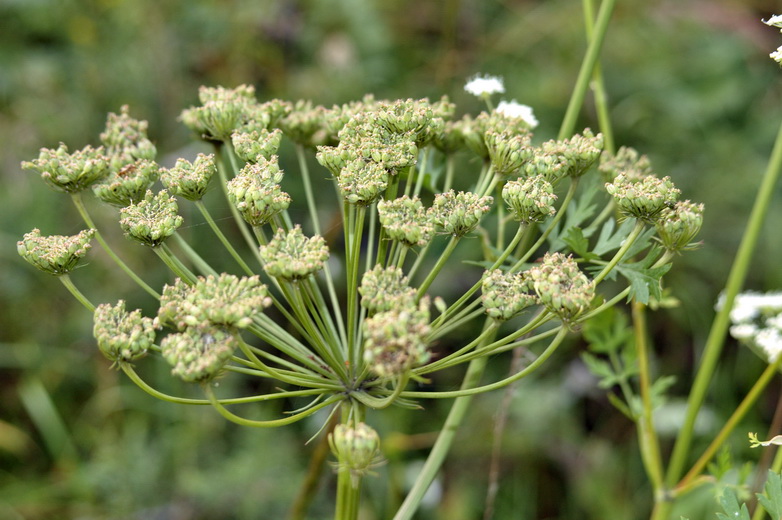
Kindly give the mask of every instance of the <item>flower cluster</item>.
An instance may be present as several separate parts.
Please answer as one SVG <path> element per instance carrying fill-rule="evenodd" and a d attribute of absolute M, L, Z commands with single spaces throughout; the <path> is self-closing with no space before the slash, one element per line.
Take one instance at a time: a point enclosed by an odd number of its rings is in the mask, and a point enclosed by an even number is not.
<path fill-rule="evenodd" d="M 591 281 L 580 271 L 575 260 L 560 253 L 546 253 L 541 263 L 532 267 L 528 272 L 529 279 L 534 290 L 541 302 L 548 310 L 562 318 L 566 323 L 570 322 L 584 311 L 588 309 L 595 295 L 595 288 Z"/>
<path fill-rule="evenodd" d="M 279 167 L 276 155 L 268 160 L 260 157 L 257 163 L 249 163 L 232 179 L 227 183 L 227 191 L 229 200 L 238 210 L 246 222 L 253 226 L 261 226 L 271 221 L 273 217 L 288 208 L 292 199 L 286 192 L 282 191 L 279 183 L 282 179 L 284 173 Z"/>
<path fill-rule="evenodd" d="M 731 336 L 761 353 L 769 363 L 774 363 L 782 352 L 782 293 L 760 293 L 748 292 L 737 295 L 730 313 L 731 324 L 730 331 Z M 722 298 L 716 307 L 721 308 L 723 304 Z"/>
<path fill-rule="evenodd" d="M 149 189 L 144 198 L 138 202 L 125 207 L 120 210 L 120 226 L 128 237 L 150 247 L 156 247 L 160 245 L 180 227 L 184 219 L 178 214 L 178 206 L 175 198 L 168 195 L 167 191 L 163 190 L 155 194 Z"/>
<path fill-rule="evenodd" d="M 41 148 L 38 159 L 21 163 L 24 169 L 37 171 L 46 184 L 56 191 L 75 193 L 82 191 L 101 179 L 108 173 L 109 163 L 103 147 L 94 148 L 87 146 L 81 150 L 70 153 L 66 144 L 61 144 L 56 150 Z"/>
<path fill-rule="evenodd" d="M 178 159 L 174 167 L 169 169 L 160 169 L 161 181 L 169 192 L 176 196 L 180 196 L 191 201 L 200 201 L 206 193 L 208 185 L 211 179 L 217 172 L 214 155 L 199 154 L 193 163 L 183 158 Z"/>
<path fill-rule="evenodd" d="M 376 313 L 364 321 L 364 360 L 375 374 L 383 379 L 398 376 L 417 366 L 427 362 L 430 356 L 427 346 L 426 338 L 430 331 L 430 301 L 426 296 L 419 303 Z"/>
<path fill-rule="evenodd" d="M 95 234 L 95 229 L 85 230 L 73 236 L 63 236 L 59 235 L 43 236 L 38 228 L 24 235 L 23 239 L 17 243 L 17 251 L 24 259 L 42 271 L 57 276 L 70 273 L 91 248 L 90 242 Z"/>
<path fill-rule="evenodd" d="M 762 21 L 767 25 L 778 28 L 782 33 L 782 15 L 773 15 L 770 19 Z M 773 52 L 769 55 L 773 60 L 782 65 L 782 45 L 777 50 Z"/>
<path fill-rule="evenodd" d="M 301 226 L 297 225 L 287 232 L 280 228 L 272 240 L 265 246 L 261 247 L 260 252 L 264 265 L 264 269 L 269 276 L 286 280 L 302 279 L 322 269 L 329 256 L 329 250 L 323 237 L 317 235 L 310 237 L 304 236 Z"/>
<path fill-rule="evenodd" d="M 126 312 L 124 300 L 120 300 L 115 306 L 108 304 L 102 304 L 97 307 L 94 313 L 94 322 L 93 333 L 99 348 L 106 358 L 118 365 L 129 362 L 144 356 L 154 343 L 155 337 L 155 327 L 151 318 L 143 317 L 138 309 L 131 312 Z"/>

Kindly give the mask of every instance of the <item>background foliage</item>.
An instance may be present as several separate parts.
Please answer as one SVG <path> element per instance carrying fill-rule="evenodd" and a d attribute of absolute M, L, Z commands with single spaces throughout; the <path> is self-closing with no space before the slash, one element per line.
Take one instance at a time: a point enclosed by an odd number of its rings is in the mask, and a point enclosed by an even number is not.
<path fill-rule="evenodd" d="M 31 270 L 15 253 L 15 241 L 35 226 L 47 234 L 72 234 L 82 228 L 77 215 L 66 201 L 18 166 L 61 141 L 75 149 L 96 142 L 108 112 L 128 103 L 134 116 L 148 120 L 164 166 L 192 151 L 190 135 L 177 120 L 180 110 L 196 102 L 198 85 L 254 84 L 259 98 L 308 99 L 327 105 L 357 99 L 369 92 L 388 98 L 450 95 L 462 111 L 477 112 L 481 105 L 462 91 L 465 78 L 479 71 L 504 76 L 508 97 L 533 106 L 541 124 L 536 133 L 539 140 L 555 137 L 586 45 L 579 4 L 571 1 L 474 0 L 418 1 L 311 0 L 263 2 L 248 0 L 0 0 L 0 310 L 0 519 L 75 518 L 251 518 L 284 516 L 295 496 L 312 448 L 302 446 L 323 420 L 275 431 L 238 430 L 210 411 L 156 403 L 110 369 L 93 344 L 90 317 L 56 281 Z M 671 176 L 686 197 L 707 204 L 701 250 L 683 256 L 666 280 L 681 306 L 651 315 L 659 372 L 677 376 L 672 395 L 684 393 L 738 242 L 782 112 L 779 69 L 766 55 L 779 45 L 777 31 L 759 23 L 780 8 L 771 1 L 653 2 L 622 0 L 614 17 L 601 58 L 619 145 L 630 145 L 649 155 L 658 174 Z M 576 346 L 553 369 L 517 387 L 505 437 L 496 518 L 642 518 L 650 504 L 631 423 L 614 409 L 581 363 Z M 438 484 L 437 509 L 423 510 L 419 518 L 478 518 L 483 507 L 493 418 L 503 394 L 497 393 L 479 397 Z M 426 412 L 370 416 L 380 430 L 389 464 L 380 470 L 367 518 L 387 518 L 443 417 L 438 403 L 426 403 Z M 763 368 L 761 361 L 729 344 L 712 391 L 703 429 L 717 429 Z M 121 295 L 137 306 L 145 300 L 96 253 L 74 278 L 95 301 L 114 301 Z M 776 225 L 768 225 L 746 287 L 761 290 L 782 288 L 782 245 Z M 121 237 L 118 227 L 110 238 L 140 270 L 161 281 L 166 276 L 155 259 Z M 778 383 L 741 431 L 766 431 L 779 393 Z M 717 508 L 710 488 L 687 504 L 689 518 L 700 500 L 704 519 Z M 747 452 L 743 434 L 737 432 L 733 452 L 735 467 L 759 454 Z M 312 518 L 329 517 L 327 481 L 312 508 Z M 672 398 L 661 411 L 659 425 L 674 424 L 679 402 Z M 161 386 L 176 386 L 162 365 L 153 376 Z M 193 240 L 201 233 L 198 218 L 185 216 Z M 776 204 L 767 222 L 781 222 L 782 205 Z M 584 112 L 582 126 L 597 126 L 591 111 Z M 495 370 L 506 371 L 508 359 L 497 359 Z M 392 482 L 390 495 L 379 483 Z"/>

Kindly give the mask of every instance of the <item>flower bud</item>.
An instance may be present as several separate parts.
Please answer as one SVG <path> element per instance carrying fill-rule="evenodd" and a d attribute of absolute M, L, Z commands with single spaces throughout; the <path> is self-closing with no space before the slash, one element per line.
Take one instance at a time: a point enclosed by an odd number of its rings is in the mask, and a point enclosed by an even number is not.
<path fill-rule="evenodd" d="M 102 353 L 116 365 L 132 361 L 145 355 L 149 348 L 154 344 L 155 332 L 152 318 L 141 316 L 141 311 L 137 309 L 129 313 L 125 309 L 125 300 L 119 300 L 115 307 L 108 304 L 101 304 L 95 309 L 93 334 Z"/>
<path fill-rule="evenodd" d="M 260 254 L 264 264 L 264 269 L 269 276 L 289 280 L 294 280 L 304 278 L 322 269 L 329 255 L 329 251 L 324 239 L 319 234 L 309 238 L 304 236 L 300 226 L 296 226 L 286 233 L 282 228 L 277 231 L 273 239 L 265 246 L 261 247 Z"/>
<path fill-rule="evenodd" d="M 157 247 L 167 238 L 173 234 L 182 223 L 183 219 L 177 214 L 178 206 L 175 198 L 170 196 L 167 191 L 163 190 L 156 194 L 148 190 L 144 199 L 120 210 L 120 226 L 128 237 L 150 247 Z"/>
<path fill-rule="evenodd" d="M 23 239 L 17 243 L 17 251 L 25 260 L 44 272 L 57 276 L 70 273 L 91 248 L 90 242 L 96 231 L 93 229 L 85 230 L 74 236 L 63 236 L 59 235 L 47 236 L 42 236 L 39 229 L 33 229 L 32 231 L 24 235 Z"/>

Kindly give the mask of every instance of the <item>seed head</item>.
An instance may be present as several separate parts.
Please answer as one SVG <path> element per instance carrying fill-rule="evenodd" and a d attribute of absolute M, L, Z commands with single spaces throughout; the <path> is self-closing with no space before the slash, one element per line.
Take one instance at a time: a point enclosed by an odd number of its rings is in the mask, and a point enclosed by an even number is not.
<path fill-rule="evenodd" d="M 567 175 L 574 177 L 579 177 L 585 173 L 600 157 L 604 144 L 602 133 L 594 134 L 587 127 L 582 134 L 577 134 L 571 138 L 558 141 L 549 141 L 543 144 L 541 149 L 544 154 L 555 155 L 567 164 Z"/>
<path fill-rule="evenodd" d="M 385 268 L 380 263 L 371 270 L 364 273 L 359 290 L 361 297 L 361 305 L 368 310 L 369 315 L 373 315 L 379 312 L 386 312 L 394 309 L 414 307 L 417 290 L 409 286 L 408 281 L 402 270 L 394 266 Z"/>
<path fill-rule="evenodd" d="M 531 293 L 532 285 L 528 273 L 505 273 L 498 269 L 485 272 L 482 281 L 482 294 L 481 301 L 487 315 L 497 320 L 504 321 L 513 317 L 528 307 L 539 303 L 536 297 Z"/>
<path fill-rule="evenodd" d="M 264 129 L 250 131 L 234 132 L 231 137 L 233 146 L 236 153 L 242 160 L 254 163 L 258 163 L 261 158 L 268 160 L 278 151 L 281 142 L 282 134 L 282 130 L 276 129 L 271 131 Z"/>
<path fill-rule="evenodd" d="M 595 294 L 594 284 L 579 270 L 577 263 L 571 258 L 559 253 L 546 253 L 541 263 L 534 266 L 527 272 L 533 288 L 541 302 L 551 312 L 558 315 L 565 323 L 569 323 L 584 311 L 588 309 Z"/>
<path fill-rule="evenodd" d="M 672 208 L 666 207 L 660 213 L 655 223 L 658 235 L 665 248 L 671 251 L 678 251 L 691 248 L 691 242 L 700 230 L 703 220 L 703 204 L 697 204 L 687 201 L 678 201 Z"/>
<path fill-rule="evenodd" d="M 639 180 L 653 173 L 650 161 L 646 155 L 641 155 L 634 149 L 630 147 L 622 147 L 613 155 L 606 151 L 601 155 L 600 164 L 598 168 L 606 182 L 612 182 L 620 173 L 624 174 L 625 178 L 635 181 Z"/>
<path fill-rule="evenodd" d="M 377 313 L 364 321 L 364 359 L 374 373 L 383 378 L 394 377 L 404 373 L 414 367 L 427 362 L 430 356 L 425 339 L 431 330 L 430 326 L 429 297 L 423 297 L 418 304 Z"/>
<path fill-rule="evenodd" d="M 206 193 L 208 185 L 211 179 L 217 172 L 214 154 L 207 155 L 200 153 L 193 163 L 181 158 L 177 159 L 175 166 L 170 169 L 161 169 L 161 180 L 164 185 L 173 195 L 180 196 L 191 201 L 200 201 Z"/>
<path fill-rule="evenodd" d="M 255 164 L 248 164 L 232 179 L 227 184 L 228 197 L 231 203 L 235 205 L 246 221 L 253 226 L 260 226 L 270 221 L 274 216 L 288 208 L 292 198 L 286 193 L 282 191 L 279 184 L 283 176 L 283 171 L 279 168 L 276 155 L 269 160 L 259 157 L 259 162 Z"/>
<path fill-rule="evenodd" d="M 178 214 L 178 206 L 175 198 L 169 195 L 166 190 L 162 190 L 158 194 L 154 194 L 151 190 L 147 190 L 145 198 L 120 210 L 120 226 L 128 237 L 150 247 L 156 247 L 160 245 L 180 227 L 184 219 Z"/>
<path fill-rule="evenodd" d="M 319 234 L 309 238 L 304 236 L 300 226 L 296 226 L 286 233 L 282 228 L 277 231 L 273 239 L 265 246 L 261 247 L 260 254 L 264 264 L 264 268 L 268 275 L 277 278 L 288 280 L 294 280 L 304 278 L 322 269 L 329 255 L 329 251 L 325 241 Z"/>
<path fill-rule="evenodd" d="M 172 374 L 187 382 L 204 382 L 212 380 L 220 374 L 223 367 L 231 357 L 237 346 L 237 341 L 233 333 L 216 326 L 207 325 L 187 328 L 182 332 L 170 334 L 163 339 L 160 344 L 162 357 L 172 366 Z"/>
<path fill-rule="evenodd" d="M 93 334 L 102 353 L 116 365 L 129 362 L 144 356 L 155 340 L 155 329 L 151 318 L 143 317 L 140 310 L 126 312 L 124 300 L 119 300 L 115 306 L 108 304 L 101 304 L 95 309 Z"/>
<path fill-rule="evenodd" d="M 396 240 L 409 247 L 426 245 L 432 238 L 435 230 L 435 225 L 418 197 L 411 198 L 406 195 L 394 200 L 380 200 L 377 207 L 380 221 L 388 237 L 392 240 Z"/>
<path fill-rule="evenodd" d="M 380 453 L 380 440 L 376 431 L 361 421 L 354 426 L 347 424 L 338 424 L 328 438 L 332 452 L 338 459 L 338 467 L 346 469 L 350 472 L 353 488 L 357 487 L 360 479 L 381 462 Z"/>
<path fill-rule="evenodd" d="M 382 195 L 388 184 L 388 172 L 380 163 L 369 162 L 359 159 L 350 162 L 342 169 L 337 181 L 339 187 L 346 202 L 359 205 L 369 205 Z"/>
<path fill-rule="evenodd" d="M 147 136 L 148 122 L 130 117 L 128 105 L 123 105 L 120 110 L 120 114 L 111 113 L 108 115 L 104 132 L 100 136 L 101 141 L 107 150 L 107 155 L 110 159 L 111 170 L 116 173 L 127 165 L 135 162 L 140 159 L 151 161 L 156 158 L 157 149 Z"/>
<path fill-rule="evenodd" d="M 447 193 L 436 194 L 432 207 L 427 210 L 434 223 L 442 228 L 445 233 L 460 237 L 465 235 L 475 229 L 484 215 L 490 211 L 493 200 L 492 196 L 481 197 L 473 192 L 455 192 L 450 189 Z"/>
<path fill-rule="evenodd" d="M 515 135 L 508 132 L 503 132 L 487 131 L 484 135 L 484 139 L 494 171 L 497 175 L 507 175 L 516 171 L 527 161 L 533 156 L 533 149 L 531 145 L 529 134 Z"/>
<path fill-rule="evenodd" d="M 143 199 L 147 191 L 160 176 L 160 166 L 152 160 L 146 159 L 139 159 L 134 162 L 127 164 L 117 171 L 113 172 L 92 186 L 93 192 L 98 199 L 117 207 L 124 207 Z"/>
<path fill-rule="evenodd" d="M 22 168 L 39 172 L 44 182 L 56 191 L 74 193 L 82 191 L 105 176 L 108 172 L 109 164 L 103 147 L 94 148 L 87 146 L 82 150 L 69 153 L 66 145 L 61 144 L 56 150 L 42 148 L 37 160 L 21 162 Z"/>
<path fill-rule="evenodd" d="M 91 248 L 90 242 L 96 231 L 92 229 L 82 231 L 75 236 L 63 236 L 59 235 L 47 236 L 42 236 L 39 229 L 35 229 L 24 235 L 22 240 L 17 242 L 17 252 L 29 263 L 44 272 L 57 276 L 70 273 Z"/>
<path fill-rule="evenodd" d="M 233 132 L 252 120 L 258 110 L 258 104 L 255 98 L 255 88 L 247 85 L 241 85 L 234 89 L 227 89 L 223 87 L 216 87 L 212 88 L 203 86 L 199 88 L 199 98 L 201 106 L 189 108 L 183 111 L 180 117 L 184 124 L 197 133 L 205 140 L 224 141 L 229 139 Z"/>
<path fill-rule="evenodd" d="M 675 203 L 680 193 L 679 189 L 675 188 L 669 177 L 659 178 L 653 175 L 649 175 L 639 180 L 631 179 L 620 173 L 611 183 L 606 183 L 606 191 L 613 196 L 622 214 L 629 217 L 633 217 L 654 223 L 664 208 L 671 206 Z"/>
<path fill-rule="evenodd" d="M 295 142 L 304 146 L 311 147 L 328 143 L 328 133 L 324 124 L 326 109 L 321 106 L 313 106 L 312 102 L 300 100 L 295 103 L 292 111 L 279 121 L 279 125 L 285 135 Z"/>
<path fill-rule="evenodd" d="M 502 197 L 516 220 L 523 223 L 540 222 L 555 214 L 556 210 L 553 205 L 557 198 L 553 193 L 553 187 L 542 174 L 536 176 L 507 182 L 504 186 L 502 192 Z"/>

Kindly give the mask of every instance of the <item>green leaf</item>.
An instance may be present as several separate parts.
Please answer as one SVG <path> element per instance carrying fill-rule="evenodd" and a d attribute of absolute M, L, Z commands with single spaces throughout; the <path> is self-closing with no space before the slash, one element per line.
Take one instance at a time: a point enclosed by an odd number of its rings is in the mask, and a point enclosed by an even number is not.
<path fill-rule="evenodd" d="M 751 520 L 746 504 L 739 506 L 737 497 L 735 491 L 731 489 L 726 489 L 720 499 L 720 503 L 724 510 L 728 514 L 717 513 L 717 518 L 720 520 Z"/>
<path fill-rule="evenodd" d="M 671 265 L 667 264 L 660 267 L 654 268 L 647 266 L 654 260 L 648 257 L 642 261 L 634 263 L 621 263 L 615 267 L 617 271 L 630 282 L 631 286 L 630 299 L 634 298 L 640 303 L 647 304 L 652 296 L 659 301 L 662 297 L 661 277 L 670 270 Z"/>
<path fill-rule="evenodd" d="M 778 519 L 782 517 L 782 479 L 779 474 L 769 470 L 765 488 L 765 495 L 757 494 L 757 497 L 760 503 L 773 519 Z"/>
<path fill-rule="evenodd" d="M 591 354 L 584 352 L 581 357 L 587 367 L 599 380 L 598 385 L 602 388 L 609 388 L 616 384 L 620 379 L 615 373 L 609 363 Z"/>
<path fill-rule="evenodd" d="M 620 248 L 623 242 L 633 229 L 635 223 L 633 219 L 628 219 L 623 222 L 615 233 L 613 233 L 615 226 L 615 221 L 610 218 L 603 226 L 596 245 L 593 250 L 594 253 L 601 255 Z"/>
<path fill-rule="evenodd" d="M 592 318 L 584 325 L 582 333 L 583 337 L 587 342 L 590 351 L 597 353 L 606 353 L 618 351 L 632 340 L 633 334 L 633 329 L 629 326 L 627 314 L 613 307 L 612 307 Z"/>
<path fill-rule="evenodd" d="M 599 259 L 599 256 L 594 254 L 589 251 L 589 241 L 585 238 L 581 229 L 577 227 L 574 227 L 569 230 L 567 235 L 563 240 L 575 254 L 587 260 Z"/>
<path fill-rule="evenodd" d="M 598 205 L 590 203 L 598 191 L 598 186 L 594 185 L 588 188 L 578 199 L 574 199 L 566 209 L 565 223 L 552 230 L 548 238 L 550 252 L 560 251 L 568 244 L 564 241 L 572 228 L 580 228 L 585 221 L 595 214 Z"/>

